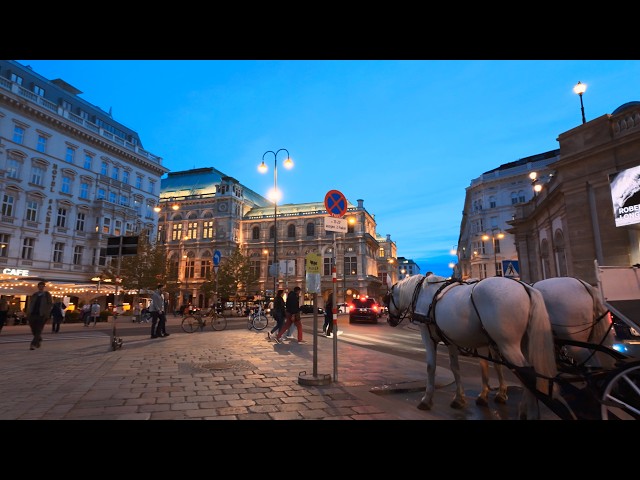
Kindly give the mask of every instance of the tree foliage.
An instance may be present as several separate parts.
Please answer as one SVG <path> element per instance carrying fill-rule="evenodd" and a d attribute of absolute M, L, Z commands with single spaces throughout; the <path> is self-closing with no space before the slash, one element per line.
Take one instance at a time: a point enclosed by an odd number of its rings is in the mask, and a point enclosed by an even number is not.
<path fill-rule="evenodd" d="M 248 291 L 251 287 L 255 285 L 258 279 L 256 275 L 252 275 L 250 267 L 250 260 L 243 254 L 238 246 L 228 258 L 222 258 L 218 271 L 218 292 L 220 298 L 228 299 L 232 297 L 236 297 Z"/>
<path fill-rule="evenodd" d="M 150 244 L 148 236 L 143 233 L 138 238 L 137 254 L 125 256 L 119 258 L 115 257 L 111 267 L 104 272 L 106 276 L 114 280 L 117 275 L 120 277 L 123 290 L 135 290 L 139 293 L 141 289 L 154 289 L 158 283 L 164 283 L 166 276 L 166 253 L 164 247 L 158 244 L 154 245 Z M 121 262 L 119 269 L 118 275 L 118 262 Z"/>

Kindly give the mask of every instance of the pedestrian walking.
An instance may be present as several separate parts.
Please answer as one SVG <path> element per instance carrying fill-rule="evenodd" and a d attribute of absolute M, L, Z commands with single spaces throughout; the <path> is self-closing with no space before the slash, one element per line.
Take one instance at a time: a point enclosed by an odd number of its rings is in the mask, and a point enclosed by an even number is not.
<path fill-rule="evenodd" d="M 276 324 L 267 335 L 267 340 L 275 340 L 275 337 L 282 327 L 285 321 L 286 313 L 286 308 L 284 298 L 283 299 L 284 290 L 278 290 L 271 309 L 272 316 L 275 318 Z"/>
<path fill-rule="evenodd" d="M 60 328 L 61 323 L 63 323 L 64 317 L 64 311 L 67 307 L 62 301 L 58 301 L 53 304 L 51 311 L 52 327 L 52 333 L 58 333 Z"/>
<path fill-rule="evenodd" d="M 0 298 L 0 333 L 7 321 L 9 309 L 10 309 L 9 303 L 5 297 Z"/>
<path fill-rule="evenodd" d="M 81 318 L 83 323 L 85 327 L 89 325 L 90 319 L 91 307 L 91 303 L 87 303 L 82 306 L 81 311 Z"/>
<path fill-rule="evenodd" d="M 331 336 L 333 329 L 333 292 L 330 292 L 327 300 L 325 303 L 325 310 L 324 317 L 323 332 L 327 337 Z"/>
<path fill-rule="evenodd" d="M 132 312 L 133 316 L 132 322 L 136 323 L 140 323 L 141 321 L 141 313 L 142 309 L 141 304 L 140 302 L 135 302 Z"/>
<path fill-rule="evenodd" d="M 296 286 L 293 290 L 288 293 L 285 305 L 286 313 L 286 319 L 285 323 L 276 336 L 274 340 L 278 343 L 282 343 L 281 337 L 288 328 L 292 325 L 296 325 L 297 331 L 298 343 L 302 344 L 307 342 L 303 340 L 303 336 L 299 300 L 299 296 L 301 289 L 300 287 Z"/>
<path fill-rule="evenodd" d="M 46 283 L 43 281 L 38 282 L 38 291 L 31 296 L 30 302 L 28 319 L 33 338 L 30 345 L 30 351 L 40 347 L 42 340 L 42 332 L 46 321 L 50 318 L 53 302 L 51 294 L 45 290 Z"/>
<path fill-rule="evenodd" d="M 149 308 L 152 317 L 151 334 L 151 338 L 156 338 L 165 336 L 164 331 L 165 331 L 166 317 L 164 312 L 165 304 L 163 292 L 164 285 L 158 284 L 152 295 L 151 300 L 151 304 Z"/>
<path fill-rule="evenodd" d="M 89 324 L 92 320 L 93 322 L 93 326 L 95 327 L 100 316 L 100 310 L 101 308 L 97 301 L 97 300 L 94 299 L 90 309 L 90 315 Z"/>

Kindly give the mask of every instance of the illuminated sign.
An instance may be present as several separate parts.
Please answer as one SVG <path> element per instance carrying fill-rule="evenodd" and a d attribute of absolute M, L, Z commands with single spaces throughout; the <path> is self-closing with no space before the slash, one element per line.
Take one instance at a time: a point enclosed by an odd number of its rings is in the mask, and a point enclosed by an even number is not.
<path fill-rule="evenodd" d="M 609 176 L 610 188 L 616 228 L 617 227 L 640 223 L 640 166 L 636 166 L 616 173 Z"/>
<path fill-rule="evenodd" d="M 23 276 L 29 276 L 29 270 L 17 269 L 10 268 L 6 268 L 4 269 L 3 269 L 2 273 L 6 275 Z"/>

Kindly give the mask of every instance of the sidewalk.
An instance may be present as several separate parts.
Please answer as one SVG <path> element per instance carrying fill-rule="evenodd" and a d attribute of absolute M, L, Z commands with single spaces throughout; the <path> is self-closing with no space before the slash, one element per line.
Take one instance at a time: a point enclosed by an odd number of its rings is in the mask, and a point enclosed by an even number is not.
<path fill-rule="evenodd" d="M 414 392 L 423 390 L 427 366 L 421 362 L 341 342 L 338 337 L 338 379 L 333 378 L 333 339 L 317 335 L 317 354 L 314 373 L 314 336 L 309 330 L 311 317 L 305 325 L 305 345 L 292 340 L 280 345 L 266 340 L 266 333 L 234 327 L 220 332 L 208 330 L 187 335 L 180 330 L 178 317 L 169 317 L 168 324 L 169 338 L 151 339 L 147 333 L 123 336 L 124 344 L 120 350 L 111 351 L 109 339 L 111 325 L 102 324 L 95 328 L 64 324 L 59 335 L 53 335 L 47 323 L 41 349 L 29 350 L 30 333 L 26 326 L 4 328 L 0 336 L 11 335 L 15 341 L 0 344 L 2 359 L 0 366 L 0 420 L 50 419 L 55 420 L 181 420 L 185 419 L 250 420 L 286 420 L 309 419 L 347 420 L 439 420 L 456 418 L 449 406 L 453 377 L 448 369 L 438 365 L 436 403 L 432 411 L 419 411 L 416 406 L 422 393 L 415 393 L 410 401 L 383 394 L 385 390 L 400 387 Z"/>

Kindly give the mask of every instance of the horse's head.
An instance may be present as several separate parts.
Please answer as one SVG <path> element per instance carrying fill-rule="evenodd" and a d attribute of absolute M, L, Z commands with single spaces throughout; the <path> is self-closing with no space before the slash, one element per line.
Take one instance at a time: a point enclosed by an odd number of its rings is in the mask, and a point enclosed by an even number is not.
<path fill-rule="evenodd" d="M 395 327 L 399 325 L 402 319 L 401 312 L 396 303 L 394 299 L 394 288 L 397 286 L 394 284 L 388 292 L 384 295 L 383 300 L 384 305 L 387 307 L 388 314 L 387 317 L 387 322 L 390 326 Z"/>

